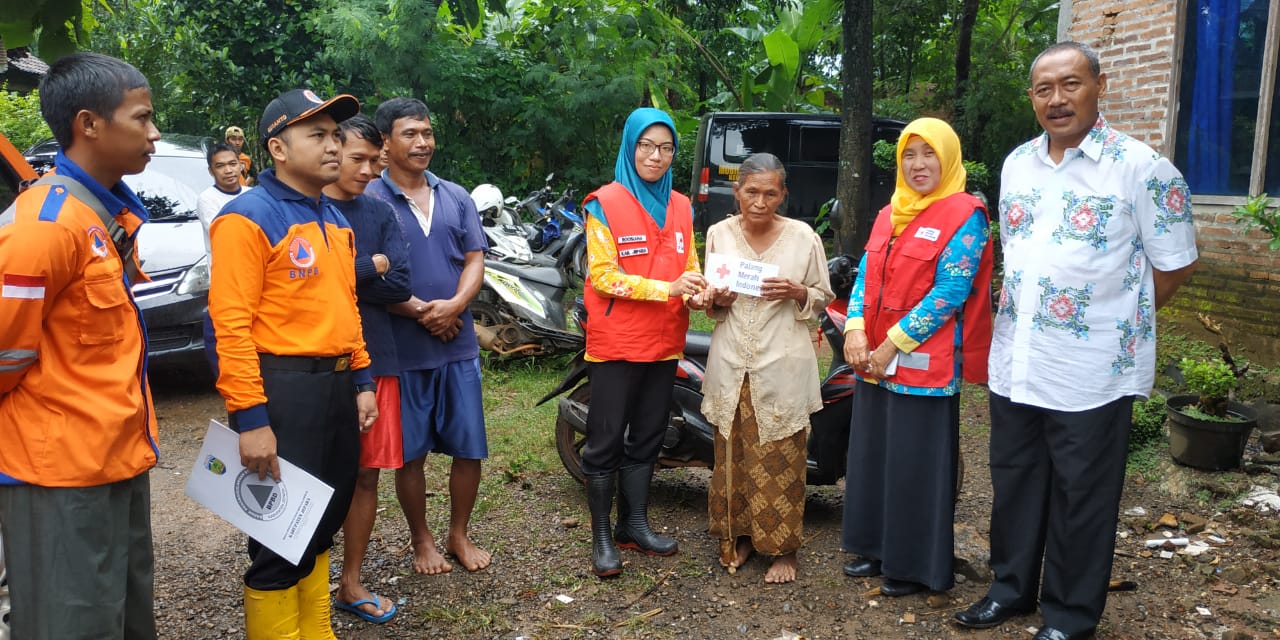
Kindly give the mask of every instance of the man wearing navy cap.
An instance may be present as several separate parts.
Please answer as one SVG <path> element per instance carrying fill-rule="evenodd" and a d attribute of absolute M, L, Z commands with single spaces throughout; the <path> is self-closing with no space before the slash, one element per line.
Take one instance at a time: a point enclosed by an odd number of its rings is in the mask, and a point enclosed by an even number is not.
<path fill-rule="evenodd" d="M 227 206 L 211 223 L 212 268 L 208 310 L 213 330 L 205 332 L 214 358 L 218 389 L 225 401 L 231 427 L 239 432 L 241 461 L 250 472 L 246 482 L 280 481 L 279 457 L 285 458 L 335 489 L 300 564 L 294 565 L 251 538 L 248 547 L 251 563 L 244 576 L 245 621 L 248 639 L 335 639 L 330 623 L 329 549 L 350 505 L 358 468 L 360 432 L 369 429 L 377 418 L 374 386 L 356 304 L 354 235 L 347 221 L 322 194 L 322 188 L 339 178 L 340 122 L 358 113 L 360 104 L 347 94 L 324 101 L 309 90 L 298 89 L 282 94 L 266 106 L 259 126 L 261 139 L 276 167 L 259 173 L 259 186 Z"/>

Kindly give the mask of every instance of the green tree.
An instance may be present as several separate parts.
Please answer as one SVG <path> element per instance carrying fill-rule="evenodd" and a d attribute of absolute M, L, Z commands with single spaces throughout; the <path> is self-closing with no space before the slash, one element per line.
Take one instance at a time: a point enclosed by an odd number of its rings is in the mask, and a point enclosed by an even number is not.
<path fill-rule="evenodd" d="M 873 16 L 872 0 L 845 0 L 842 22 L 843 33 L 842 72 L 843 101 L 841 114 L 840 167 L 837 188 L 837 197 L 841 204 L 841 213 L 835 230 L 837 250 L 856 254 L 865 243 L 870 230 L 858 228 L 858 218 L 872 207 L 870 201 L 872 102 L 873 80 L 871 66 L 864 63 L 871 55 Z"/>
<path fill-rule="evenodd" d="M 176 131 L 205 134 L 208 115 L 194 110 L 190 97 L 192 89 L 198 86 L 194 79 L 200 76 L 201 51 L 198 36 L 190 32 L 177 14 L 173 3 L 166 0 L 132 0 L 113 7 L 102 5 L 95 7 L 95 16 L 100 27 L 91 34 L 90 46 L 93 50 L 125 60 L 140 70 L 147 78 L 151 87 L 152 101 L 156 108 L 156 123 L 162 132 Z"/>
<path fill-rule="evenodd" d="M 1056 41 L 1057 0 L 983 0 L 974 30 L 974 62 L 969 85 L 959 109 L 964 114 L 957 127 L 965 144 L 965 156 L 981 161 L 998 172 L 1006 154 L 1039 131 L 1027 94 L 1031 62 L 1040 51 Z"/>
<path fill-rule="evenodd" d="M 840 37 L 839 17 L 842 3 L 835 0 L 791 0 L 779 14 L 777 23 L 766 31 L 763 24 L 750 27 L 735 27 L 728 30 L 747 40 L 761 44 L 765 56 L 756 66 L 763 67 L 753 75 L 744 75 L 741 93 L 743 109 L 752 110 L 757 102 L 768 111 L 795 111 L 802 105 L 809 109 L 828 109 L 827 93 L 837 93 L 831 78 L 823 71 L 834 71 L 834 66 L 826 70 L 821 63 L 834 60 Z"/>
<path fill-rule="evenodd" d="M 565 183 L 584 188 L 610 180 L 623 118 L 636 106 L 651 105 L 671 109 L 673 104 L 692 103 L 692 93 L 681 77 L 681 64 L 668 18 L 647 3 L 612 0 L 571 0 L 553 4 L 512 2 L 505 14 L 486 14 L 479 27 L 458 28 L 449 10 L 436 11 L 431 22 L 421 19 L 406 20 L 400 12 L 407 3 L 391 2 L 392 11 L 378 13 L 374 0 L 358 0 L 349 4 L 330 4 L 322 32 L 338 45 L 326 54 L 340 66 L 364 65 L 374 89 L 371 104 L 399 94 L 422 98 L 432 108 L 440 149 L 432 168 L 467 186 L 489 181 L 516 195 L 541 184 L 544 174 L 555 171 Z M 676 111 L 678 133 L 688 136 L 696 126 L 696 119 Z"/>
<path fill-rule="evenodd" d="M 19 0 L 4 0 L 0 14 L 0 39 L 5 47 L 13 48 L 33 46 L 33 52 L 44 61 L 51 62 L 62 56 L 72 52 L 88 41 L 89 34 L 96 25 L 91 11 L 95 4 L 108 5 L 104 0 Z"/>
<path fill-rule="evenodd" d="M 41 116 L 38 90 L 25 95 L 11 92 L 0 86 L 0 130 L 18 150 L 23 150 L 39 141 L 52 137 L 51 131 Z"/>
<path fill-rule="evenodd" d="M 697 103 L 688 107 L 697 111 L 736 110 L 743 108 L 743 98 L 739 91 L 745 73 L 763 59 L 764 50 L 758 41 L 731 30 L 755 25 L 763 25 L 751 30 L 762 34 L 768 30 L 767 26 L 776 24 L 781 12 L 792 0 L 761 0 L 742 2 L 738 0 L 660 0 L 655 5 L 661 14 L 669 18 L 681 39 L 676 45 L 677 52 L 685 61 L 684 71 L 686 80 L 694 91 Z"/>
<path fill-rule="evenodd" d="M 1056 38 L 1057 0 L 903 0 L 894 4 L 894 11 L 876 11 L 874 49 L 875 113 L 909 120 L 926 114 L 949 120 L 961 138 L 965 157 L 998 169 L 1008 151 L 1038 131 L 1034 116 L 1025 96 L 1029 66 L 1035 55 Z"/>

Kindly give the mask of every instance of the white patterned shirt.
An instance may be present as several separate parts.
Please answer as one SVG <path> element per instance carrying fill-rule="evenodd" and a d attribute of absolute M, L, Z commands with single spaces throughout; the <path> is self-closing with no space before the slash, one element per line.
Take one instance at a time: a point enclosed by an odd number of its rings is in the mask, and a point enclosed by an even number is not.
<path fill-rule="evenodd" d="M 1083 412 L 1125 396 L 1147 396 L 1153 386 L 1155 371 L 1155 320 L 1153 270 L 1172 271 L 1191 265 L 1197 257 L 1189 187 L 1177 169 L 1146 145 L 1113 129 L 1101 116 L 1078 148 L 1067 149 L 1059 165 L 1048 157 L 1048 136 L 1043 134 L 1013 150 L 1003 165 L 999 207 L 1003 256 L 1003 282 L 990 353 L 989 389 L 1016 402 L 1054 410 Z"/>

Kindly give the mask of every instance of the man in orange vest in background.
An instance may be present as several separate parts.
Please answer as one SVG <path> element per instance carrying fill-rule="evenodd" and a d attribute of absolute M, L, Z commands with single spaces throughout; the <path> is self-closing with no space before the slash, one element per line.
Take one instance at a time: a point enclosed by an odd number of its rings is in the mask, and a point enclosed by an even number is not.
<path fill-rule="evenodd" d="M 100 54 L 77 53 L 56 61 L 40 85 L 41 111 L 61 147 L 55 158 L 56 174 L 31 186 L 0 217 L 0 453 L 0 513 L 12 606 L 11 637 L 25 640 L 140 639 L 157 637 L 153 609 L 153 561 L 148 470 L 157 462 L 156 423 L 147 382 L 146 343 L 142 317 L 129 288 L 139 275 L 132 242 L 148 215 L 140 200 L 120 179 L 144 170 L 160 135 L 152 120 L 153 110 L 148 80 L 130 64 Z"/>
<path fill-rule="evenodd" d="M 250 156 L 243 152 L 243 146 L 245 142 L 245 137 L 242 129 L 237 126 L 230 126 L 225 131 L 225 142 L 233 147 L 240 163 L 240 174 L 239 181 L 241 186 L 249 186 L 255 183 L 251 169 L 252 160 Z"/>

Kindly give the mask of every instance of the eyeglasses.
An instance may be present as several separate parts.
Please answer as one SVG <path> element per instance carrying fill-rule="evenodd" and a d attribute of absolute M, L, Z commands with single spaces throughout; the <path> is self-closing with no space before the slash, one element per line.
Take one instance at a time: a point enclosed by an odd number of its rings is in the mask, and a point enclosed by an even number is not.
<path fill-rule="evenodd" d="M 637 150 L 641 155 L 646 157 L 652 155 L 655 150 L 659 152 L 660 156 L 665 158 L 669 158 L 673 156 L 675 152 L 675 148 L 673 144 L 666 144 L 656 145 L 648 141 L 642 140 L 637 143 Z"/>

